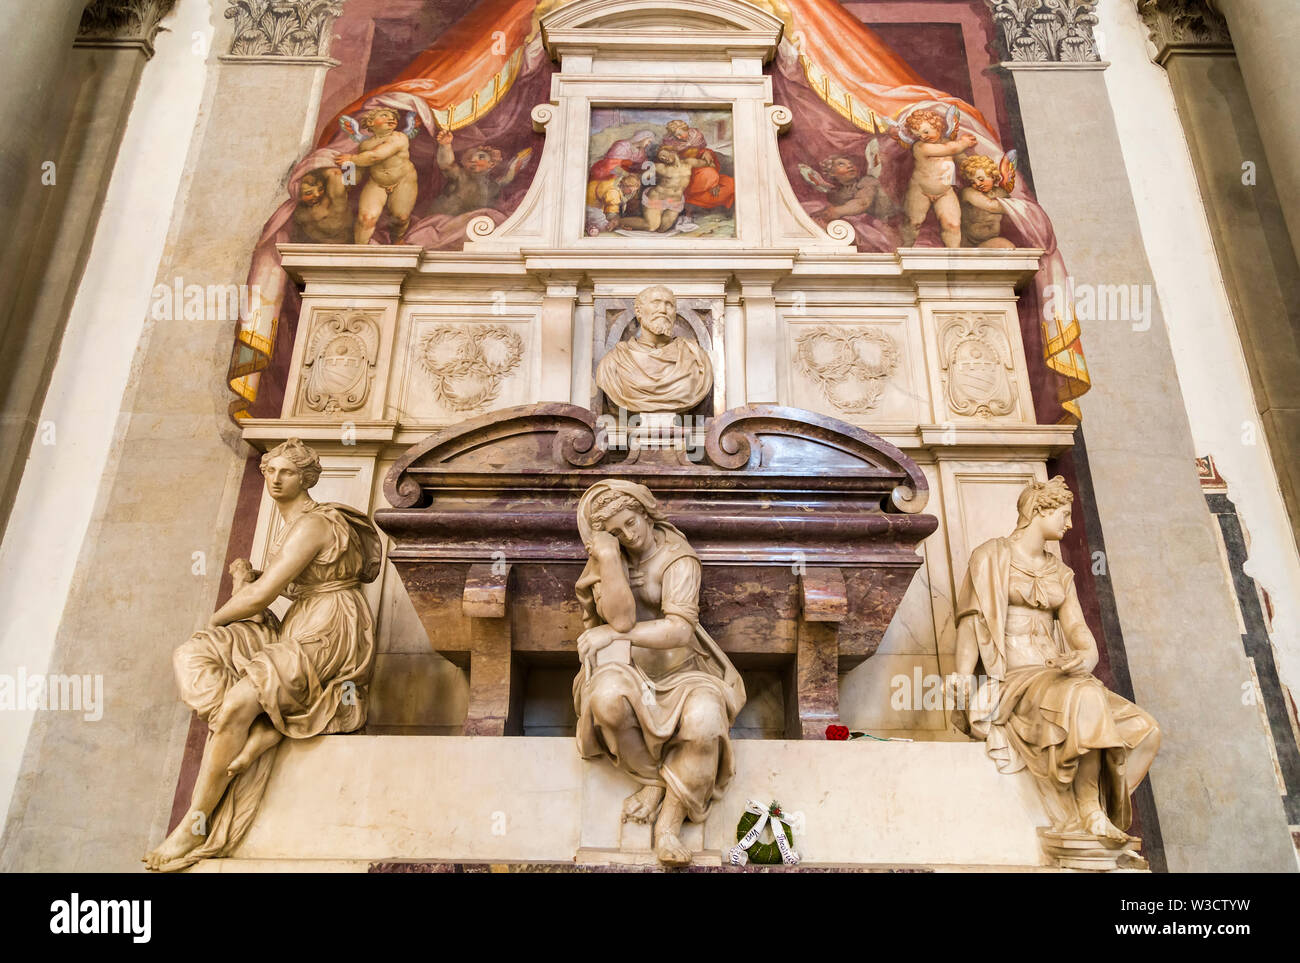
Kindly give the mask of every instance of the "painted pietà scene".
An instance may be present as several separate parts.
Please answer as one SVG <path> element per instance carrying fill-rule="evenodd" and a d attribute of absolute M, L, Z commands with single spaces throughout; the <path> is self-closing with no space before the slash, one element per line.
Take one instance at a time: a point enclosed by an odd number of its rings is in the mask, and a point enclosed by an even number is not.
<path fill-rule="evenodd" d="M 664 111 L 597 108 L 592 111 L 586 218 L 588 236 L 636 231 L 651 235 L 678 234 L 701 237 L 727 237 L 735 235 L 733 211 L 735 200 L 734 164 L 731 155 L 731 126 L 728 111 Z"/>

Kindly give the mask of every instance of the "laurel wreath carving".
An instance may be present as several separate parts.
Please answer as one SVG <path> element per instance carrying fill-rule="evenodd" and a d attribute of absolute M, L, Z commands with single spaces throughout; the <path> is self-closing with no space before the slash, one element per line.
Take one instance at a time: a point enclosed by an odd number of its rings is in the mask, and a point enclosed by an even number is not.
<path fill-rule="evenodd" d="M 848 413 L 864 413 L 876 407 L 884 388 L 884 382 L 897 368 L 900 358 L 900 349 L 888 333 L 867 327 L 841 327 L 823 326 L 797 338 L 796 365 L 803 375 L 818 385 L 829 403 L 838 410 Z"/>
<path fill-rule="evenodd" d="M 523 341 L 518 333 L 503 325 L 476 325 L 464 326 L 438 325 L 426 332 L 420 340 L 419 358 L 424 369 L 429 373 L 433 392 L 440 404 L 453 411 L 469 411 L 482 409 L 497 399 L 504 381 L 518 366 L 523 356 Z"/>

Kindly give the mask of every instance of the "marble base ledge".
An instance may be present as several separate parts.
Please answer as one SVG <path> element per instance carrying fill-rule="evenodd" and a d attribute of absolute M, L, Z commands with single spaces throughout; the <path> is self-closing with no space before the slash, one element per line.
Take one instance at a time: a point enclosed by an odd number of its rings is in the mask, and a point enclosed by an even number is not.
<path fill-rule="evenodd" d="M 369 865 L 367 873 L 577 873 L 811 873 L 815 874 L 875 872 L 892 873 L 933 873 L 933 868 L 917 867 L 891 867 L 865 868 L 860 866 L 812 865 L 781 866 L 752 864 L 736 867 L 726 864 L 709 865 L 705 864 L 674 868 L 645 864 L 549 863 L 482 863 L 466 862 L 446 863 L 424 862 L 376 862 Z"/>
<path fill-rule="evenodd" d="M 256 820 L 233 856 L 201 871 L 308 871 L 388 863 L 538 865 L 593 863 L 631 863 L 648 842 L 622 830 L 619 806 L 636 785 L 610 765 L 583 762 L 570 738 L 348 735 L 289 741 L 281 746 Z M 1028 787 L 995 771 L 979 743 L 851 743 L 804 740 L 739 740 L 733 743 L 737 775 L 704 824 L 690 824 L 687 845 L 701 856 L 719 855 L 735 843 L 737 822 L 747 799 L 780 800 L 791 813 L 803 811 L 806 825 L 795 841 L 804 866 L 852 866 L 866 869 L 1046 866 Z"/>

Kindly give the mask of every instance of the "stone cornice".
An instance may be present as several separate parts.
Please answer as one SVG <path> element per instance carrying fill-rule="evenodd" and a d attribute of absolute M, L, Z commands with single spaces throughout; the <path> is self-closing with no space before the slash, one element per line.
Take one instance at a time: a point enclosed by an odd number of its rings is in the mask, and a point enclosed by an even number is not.
<path fill-rule="evenodd" d="M 1093 28 L 1098 21 L 1095 11 L 1098 0 L 985 0 L 1002 34 L 1000 46 L 1005 59 L 1014 62 L 1050 62 L 1071 63 L 1096 62 L 1100 60 Z"/>
<path fill-rule="evenodd" d="M 154 55 L 154 39 L 163 28 L 160 23 L 174 8 L 176 0 L 93 0 L 83 12 L 75 44 L 82 47 L 91 46 L 133 47 L 141 49 L 149 59 Z"/>
<path fill-rule="evenodd" d="M 1203 54 L 1232 52 L 1232 44 L 1226 22 L 1209 0 L 1138 0 L 1138 10 L 1149 32 L 1151 42 L 1155 49 L 1153 56 L 1155 62 L 1162 65 L 1175 53 Z"/>
<path fill-rule="evenodd" d="M 291 58 L 297 62 L 317 58 L 326 60 L 334 21 L 342 12 L 344 0 L 230 0 L 224 16 L 235 23 L 229 55 L 240 58 L 265 58 L 273 61 Z"/>

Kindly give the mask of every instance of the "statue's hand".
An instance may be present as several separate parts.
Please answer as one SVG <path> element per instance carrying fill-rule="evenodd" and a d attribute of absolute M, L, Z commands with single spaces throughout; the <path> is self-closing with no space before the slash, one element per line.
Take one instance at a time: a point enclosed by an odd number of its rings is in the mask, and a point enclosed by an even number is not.
<path fill-rule="evenodd" d="M 599 560 L 603 561 L 618 558 L 620 551 L 620 544 L 615 536 L 605 531 L 597 530 L 592 532 L 589 548 L 591 555 Z"/>
<path fill-rule="evenodd" d="M 1065 655 L 1048 659 L 1047 665 L 1057 669 L 1063 673 L 1076 676 L 1085 676 L 1090 674 L 1084 666 L 1084 657 L 1075 650 Z"/>
<path fill-rule="evenodd" d="M 248 559 L 240 558 L 231 563 L 228 570 L 234 581 L 247 583 L 255 580 L 257 575 Z"/>
<path fill-rule="evenodd" d="M 617 634 L 611 625 L 606 624 L 593 627 L 585 631 L 577 640 L 578 653 L 581 660 L 585 661 L 599 651 L 611 644 Z"/>
<path fill-rule="evenodd" d="M 960 673 L 952 673 L 945 677 L 944 684 L 944 703 L 947 708 L 967 709 L 972 705 L 975 686 L 974 676 Z"/>

